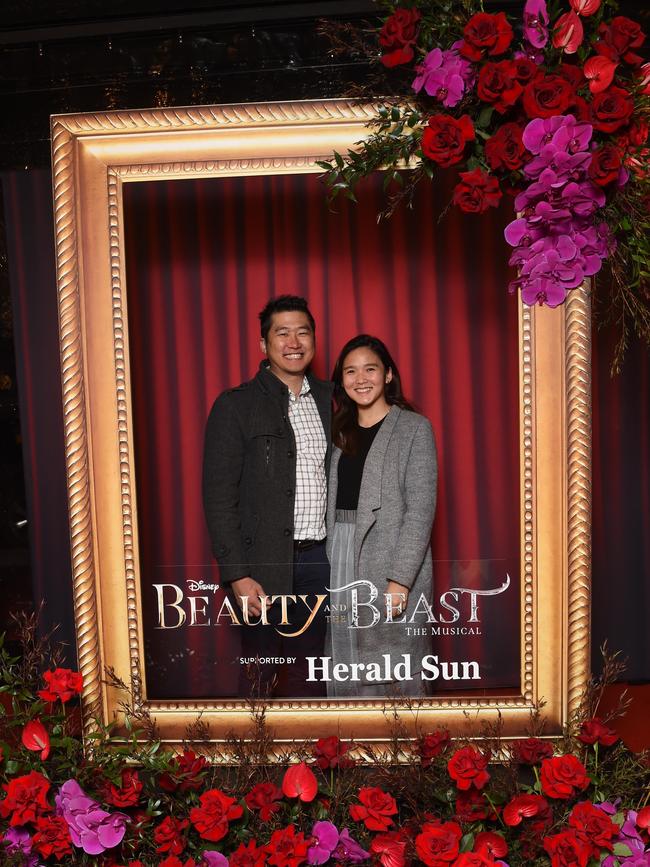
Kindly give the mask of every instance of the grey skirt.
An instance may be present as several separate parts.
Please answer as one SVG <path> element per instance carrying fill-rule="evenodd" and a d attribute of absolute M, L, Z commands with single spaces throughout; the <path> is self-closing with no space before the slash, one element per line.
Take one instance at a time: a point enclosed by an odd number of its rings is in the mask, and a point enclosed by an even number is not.
<path fill-rule="evenodd" d="M 354 580 L 354 550 L 356 510 L 337 510 L 332 535 L 330 559 L 331 568 L 330 585 L 330 618 L 328 624 L 326 651 L 331 658 L 330 675 L 338 662 L 349 666 L 355 663 L 381 663 L 382 659 L 365 659 L 359 640 L 362 630 L 351 627 L 352 598 L 350 590 L 340 590 Z M 397 698 L 401 696 L 415 696 L 424 694 L 422 680 L 405 681 L 385 680 L 370 683 L 363 680 L 337 680 L 332 677 L 327 683 L 327 697 L 346 698 Z"/>

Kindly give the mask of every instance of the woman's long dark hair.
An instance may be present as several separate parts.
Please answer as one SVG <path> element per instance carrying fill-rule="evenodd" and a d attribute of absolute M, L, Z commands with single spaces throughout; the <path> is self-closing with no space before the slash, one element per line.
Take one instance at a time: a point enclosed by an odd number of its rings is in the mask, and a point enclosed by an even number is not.
<path fill-rule="evenodd" d="M 334 384 L 334 398 L 335 408 L 332 425 L 333 443 L 347 454 L 355 454 L 357 450 L 357 423 L 358 419 L 357 404 L 349 398 L 343 387 L 343 368 L 345 359 L 349 353 L 359 348 L 368 348 L 378 356 L 386 371 L 391 370 L 392 380 L 384 386 L 384 395 L 388 405 L 396 405 L 403 409 L 414 411 L 414 407 L 407 401 L 403 394 L 399 371 L 385 344 L 378 338 L 365 334 L 360 334 L 348 341 L 342 349 L 335 364 L 331 377 Z"/>

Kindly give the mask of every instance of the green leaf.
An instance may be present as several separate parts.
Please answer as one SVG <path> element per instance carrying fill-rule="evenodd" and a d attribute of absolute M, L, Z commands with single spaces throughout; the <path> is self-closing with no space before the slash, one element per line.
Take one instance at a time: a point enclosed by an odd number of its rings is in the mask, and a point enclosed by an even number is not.
<path fill-rule="evenodd" d="M 485 106 L 480 112 L 476 124 L 476 126 L 484 128 L 488 126 L 491 120 L 494 110 L 494 106 Z"/>
<path fill-rule="evenodd" d="M 614 854 L 621 857 L 628 857 L 632 855 L 631 849 L 626 845 L 622 843 L 615 843 L 613 849 Z"/>
<path fill-rule="evenodd" d="M 334 156 L 336 164 L 339 169 L 343 169 L 344 165 L 344 161 L 343 158 L 340 153 L 339 153 L 335 151 Z"/>
<path fill-rule="evenodd" d="M 398 122 L 399 121 L 401 116 L 400 111 L 398 107 L 394 106 L 391 110 L 390 116 L 392 121 L 394 122 Z"/>
<path fill-rule="evenodd" d="M 467 833 L 461 838 L 460 845 L 460 852 L 468 852 L 472 850 L 474 843 L 475 838 L 473 833 Z"/>

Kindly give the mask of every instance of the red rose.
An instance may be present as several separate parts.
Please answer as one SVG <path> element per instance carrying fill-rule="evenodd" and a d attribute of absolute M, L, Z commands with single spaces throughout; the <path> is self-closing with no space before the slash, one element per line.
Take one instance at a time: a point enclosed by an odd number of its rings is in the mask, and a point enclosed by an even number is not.
<path fill-rule="evenodd" d="M 621 163 L 620 152 L 613 145 L 606 145 L 592 153 L 592 162 L 589 172 L 590 176 L 595 183 L 604 186 L 617 178 Z M 578 739 L 583 743 L 591 745 L 597 742 L 603 746 L 612 746 L 619 738 L 615 731 L 603 724 L 599 718 L 593 718 L 582 723 Z"/>
<path fill-rule="evenodd" d="M 504 53 L 511 43 L 513 36 L 513 29 L 507 20 L 504 12 L 493 14 L 480 12 L 473 15 L 463 29 L 464 41 L 460 48 L 461 55 L 472 61 L 479 61 L 486 55 L 494 56 Z"/>
<path fill-rule="evenodd" d="M 336 736 L 331 736 L 327 738 L 322 738 L 317 741 L 313 749 L 313 753 L 316 758 L 316 762 L 317 766 L 324 770 L 334 768 L 346 769 L 351 767 L 355 764 L 354 760 L 344 755 L 350 750 L 351 745 L 343 742 Z"/>
<path fill-rule="evenodd" d="M 259 810 L 259 816 L 262 821 L 268 821 L 274 813 L 279 811 L 281 808 L 282 791 L 275 785 L 271 782 L 264 782 L 255 785 L 251 791 L 245 795 L 245 802 L 250 810 Z"/>
<path fill-rule="evenodd" d="M 32 846 L 44 859 L 53 856 L 57 860 L 72 853 L 71 839 L 68 826 L 64 818 L 57 816 L 55 817 L 39 817 L 36 822 L 37 830 L 32 839 Z"/>
<path fill-rule="evenodd" d="M 648 122 L 641 118 L 637 118 L 632 120 L 625 133 L 630 144 L 635 147 L 640 147 L 645 144 L 648 138 L 649 130 Z"/>
<path fill-rule="evenodd" d="M 490 167 L 494 170 L 517 170 L 522 166 L 527 153 L 522 140 L 522 129 L 520 125 L 512 121 L 499 127 L 495 133 L 485 142 L 485 157 Z"/>
<path fill-rule="evenodd" d="M 421 763 L 423 767 L 427 767 L 431 764 L 432 760 L 446 750 L 450 742 L 450 733 L 446 730 L 438 730 L 419 739 L 417 749 L 421 759 Z"/>
<path fill-rule="evenodd" d="M 189 821 L 176 819 L 168 815 L 154 830 L 154 840 L 157 845 L 157 853 L 163 853 L 167 852 L 173 855 L 180 855 L 184 850 L 187 844 L 187 840 L 183 833 L 189 826 Z"/>
<path fill-rule="evenodd" d="M 549 804 L 541 795 L 527 794 L 515 796 L 504 808 L 503 813 L 503 819 L 506 825 L 513 827 L 521 824 L 524 818 L 530 818 L 538 816 L 547 810 Z"/>
<path fill-rule="evenodd" d="M 467 790 L 473 786 L 477 789 L 482 789 L 491 777 L 486 770 L 489 758 L 473 747 L 468 746 L 456 751 L 449 761 L 447 767 L 451 778 L 455 781 L 458 788 L 462 790 Z"/>
<path fill-rule="evenodd" d="M 479 99 L 493 105 L 498 113 L 503 114 L 516 102 L 523 90 L 522 85 L 516 80 L 514 65 L 511 61 L 504 60 L 499 62 L 488 62 L 481 68 L 478 79 L 477 92 Z"/>
<path fill-rule="evenodd" d="M 398 812 L 395 800 L 391 795 L 376 787 L 364 787 L 359 790 L 360 805 L 353 805 L 348 809 L 354 821 L 363 821 L 368 830 L 377 831 L 386 831 L 394 822 L 390 817 Z"/>
<path fill-rule="evenodd" d="M 413 58 L 414 54 L 412 46 L 417 37 L 418 23 L 421 17 L 420 11 L 413 9 L 407 9 L 399 8 L 386 20 L 379 34 L 379 41 L 381 46 L 389 51 L 381 56 L 381 61 L 385 66 L 390 67 L 410 62 Z"/>
<path fill-rule="evenodd" d="M 516 741 L 512 744 L 513 750 L 513 754 L 518 762 L 532 765 L 541 762 L 542 759 L 551 757 L 553 754 L 553 747 L 551 743 L 537 738 L 529 738 Z"/>
<path fill-rule="evenodd" d="M 121 773 L 121 786 L 118 787 L 109 782 L 104 788 L 104 797 L 106 802 L 121 809 L 134 806 L 138 803 L 143 787 L 136 770 L 124 769 Z"/>
<path fill-rule="evenodd" d="M 453 193 L 453 201 L 464 213 L 483 213 L 490 207 L 498 207 L 502 195 L 497 178 L 477 167 L 471 171 L 459 173 L 461 180 L 455 187 Z"/>
<path fill-rule="evenodd" d="M 584 84 L 585 80 L 585 76 L 583 70 L 579 67 L 575 65 L 567 63 L 563 63 L 557 68 L 556 73 L 567 80 L 572 86 L 576 90 Z"/>
<path fill-rule="evenodd" d="M 477 834 L 474 844 L 474 851 L 488 856 L 493 860 L 503 859 L 506 855 L 508 851 L 508 845 L 504 838 L 500 834 L 488 831 L 484 831 Z"/>
<path fill-rule="evenodd" d="M 416 852 L 421 861 L 429 867 L 448 867 L 449 863 L 455 860 L 459 853 L 459 846 L 462 835 L 462 830 L 456 822 L 446 822 L 441 824 L 424 824 L 421 832 L 415 839 Z"/>
<path fill-rule="evenodd" d="M 531 59 L 524 57 L 513 59 L 512 63 L 515 77 L 523 86 L 534 79 L 537 75 L 539 68 Z"/>
<path fill-rule="evenodd" d="M 589 176 L 596 185 L 604 187 L 619 179 L 622 166 L 621 154 L 618 148 L 611 144 L 607 144 L 592 152 L 592 159 L 588 170 Z M 613 731 L 595 720 L 582 724 L 581 733 L 578 737 L 583 743 L 592 744 L 596 741 L 603 745 L 608 746 L 618 740 L 618 736 Z M 602 729 L 602 733 L 590 725 L 596 722 Z"/>
<path fill-rule="evenodd" d="M 492 807 L 481 792 L 475 789 L 471 789 L 467 791 L 459 791 L 457 795 L 455 807 L 455 817 L 458 821 L 467 822 L 480 821 L 486 819 L 496 820 L 497 816 Z"/>
<path fill-rule="evenodd" d="M 591 856 L 598 860 L 602 849 L 613 850 L 613 838 L 617 836 L 619 832 L 618 826 L 614 824 L 609 816 L 590 802 L 586 801 L 578 804 L 574 807 L 569 818 L 569 825 L 575 829 L 576 836 L 590 846 Z"/>
<path fill-rule="evenodd" d="M 406 860 L 405 854 L 406 850 L 406 841 L 402 831 L 379 834 L 374 837 L 370 846 L 370 851 L 375 854 L 383 867 L 404 867 Z"/>
<path fill-rule="evenodd" d="M 423 155 L 443 167 L 448 167 L 459 162 L 463 159 L 464 150 L 467 142 L 475 138 L 474 128 L 471 120 L 468 115 L 464 115 L 458 120 L 449 115 L 439 114 L 431 117 L 423 133 L 421 144 Z"/>
<path fill-rule="evenodd" d="M 193 858 L 188 858 L 184 863 L 176 855 L 171 855 L 159 862 L 158 867 L 197 867 L 196 863 Z"/>
<path fill-rule="evenodd" d="M 572 86 L 564 77 L 558 74 L 551 74 L 547 75 L 540 75 L 532 81 L 524 88 L 523 101 L 524 111 L 529 118 L 547 118 L 556 115 L 564 114 L 568 107 L 573 104 L 575 98 Z"/>
<path fill-rule="evenodd" d="M 614 61 L 621 59 L 634 66 L 642 64 L 643 58 L 631 50 L 640 47 L 645 40 L 645 34 L 638 23 L 624 16 L 617 16 L 608 24 L 603 23 L 599 26 L 598 33 L 600 37 L 600 41 L 596 43 L 595 48 L 599 53 Z"/>
<path fill-rule="evenodd" d="M 173 757 L 170 763 L 170 771 L 164 772 L 159 779 L 160 786 L 166 791 L 172 792 L 177 791 L 197 790 L 202 787 L 204 779 L 204 771 L 208 760 L 203 756 L 197 756 L 192 750 L 185 750 L 181 755 Z"/>
<path fill-rule="evenodd" d="M 190 812 L 190 820 L 203 839 L 215 842 L 223 838 L 228 833 L 228 825 L 230 821 L 241 817 L 243 813 L 243 808 L 237 804 L 235 799 L 227 796 L 219 790 L 213 789 L 202 794 L 199 799 L 201 806 L 192 808 Z"/>
<path fill-rule="evenodd" d="M 264 847 L 257 847 L 256 840 L 251 839 L 246 846 L 242 842 L 239 846 L 229 857 L 229 867 L 263 867 L 266 857 Z"/>
<path fill-rule="evenodd" d="M 541 768 L 541 783 L 543 793 L 549 797 L 561 799 L 569 798 L 578 791 L 586 789 L 590 782 L 583 764 L 573 755 L 563 755 L 543 760 Z"/>
<path fill-rule="evenodd" d="M 627 124 L 634 110 L 633 100 L 631 94 L 622 88 L 615 86 L 610 86 L 609 88 L 595 95 L 591 105 L 591 116 L 594 129 L 607 133 L 615 132 Z"/>
<path fill-rule="evenodd" d="M 47 685 L 45 689 L 38 691 L 38 695 L 46 701 L 53 702 L 59 698 L 63 704 L 68 701 L 75 695 L 79 694 L 82 690 L 83 680 L 82 675 L 69 669 L 56 668 L 54 671 L 48 671 L 43 673 L 43 678 Z"/>
<path fill-rule="evenodd" d="M 21 776 L 13 779 L 2 785 L 8 795 L 0 802 L 0 816 L 7 818 L 11 812 L 10 826 L 16 826 L 35 821 L 40 814 L 53 811 L 47 800 L 47 793 L 51 785 L 43 775 L 36 771 L 32 771 L 27 775 Z"/>
<path fill-rule="evenodd" d="M 553 32 L 552 44 L 556 48 L 561 48 L 565 54 L 574 54 L 583 42 L 584 36 L 584 29 L 580 18 L 573 10 L 564 14 L 558 19 Z"/>
<path fill-rule="evenodd" d="M 460 854 L 454 862 L 454 867 L 491 867 L 494 863 L 494 859 L 490 857 L 488 853 L 470 852 L 466 852 Z"/>
<path fill-rule="evenodd" d="M 551 857 L 551 867 L 586 867 L 589 860 L 590 847 L 569 831 L 565 831 L 553 836 L 544 838 L 543 844 L 545 849 Z"/>
<path fill-rule="evenodd" d="M 306 860 L 310 843 L 301 832 L 296 833 L 294 825 L 290 825 L 286 828 L 274 831 L 268 845 L 264 847 L 268 856 L 268 863 L 277 867 L 296 867 Z"/>

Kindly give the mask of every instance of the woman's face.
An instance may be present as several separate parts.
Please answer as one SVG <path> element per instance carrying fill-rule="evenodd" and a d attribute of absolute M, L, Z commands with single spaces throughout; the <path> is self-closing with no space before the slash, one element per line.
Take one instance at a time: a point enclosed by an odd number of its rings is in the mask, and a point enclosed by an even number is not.
<path fill-rule="evenodd" d="M 369 348 L 361 347 L 351 351 L 346 355 L 342 368 L 342 385 L 349 398 L 361 408 L 368 408 L 380 402 L 386 403 L 385 396 L 385 385 L 392 380 L 392 370 L 386 369 L 377 354 Z"/>

